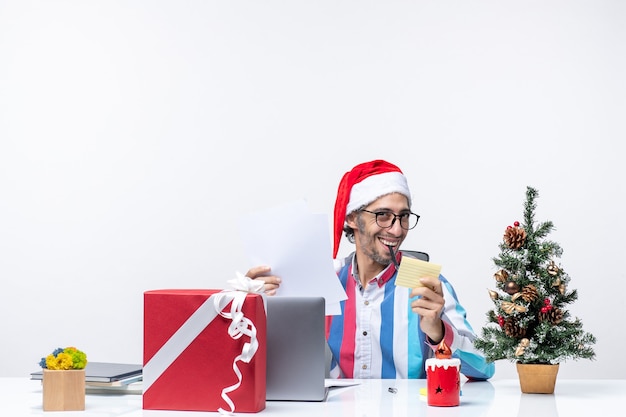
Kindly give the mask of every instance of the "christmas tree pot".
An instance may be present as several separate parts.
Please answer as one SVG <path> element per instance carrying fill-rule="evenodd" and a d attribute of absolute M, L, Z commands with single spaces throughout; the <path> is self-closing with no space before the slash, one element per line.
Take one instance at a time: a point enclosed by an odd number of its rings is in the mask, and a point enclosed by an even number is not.
<path fill-rule="evenodd" d="M 43 369 L 43 411 L 81 411 L 85 409 L 85 369 L 57 370 Z"/>
<path fill-rule="evenodd" d="M 554 392 L 559 366 L 559 364 L 525 364 L 517 362 L 516 365 L 522 393 L 539 394 L 553 394 Z"/>

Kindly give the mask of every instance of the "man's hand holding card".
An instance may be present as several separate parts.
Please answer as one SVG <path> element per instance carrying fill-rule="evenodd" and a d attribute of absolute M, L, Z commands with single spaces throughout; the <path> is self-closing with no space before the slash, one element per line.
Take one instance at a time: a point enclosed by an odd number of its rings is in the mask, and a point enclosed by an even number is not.
<path fill-rule="evenodd" d="M 437 278 L 439 277 L 442 266 L 437 264 L 417 259 L 411 258 L 407 256 L 403 256 L 400 265 L 396 279 L 396 285 L 411 288 L 423 286 L 419 279 L 425 277 L 432 277 Z"/>

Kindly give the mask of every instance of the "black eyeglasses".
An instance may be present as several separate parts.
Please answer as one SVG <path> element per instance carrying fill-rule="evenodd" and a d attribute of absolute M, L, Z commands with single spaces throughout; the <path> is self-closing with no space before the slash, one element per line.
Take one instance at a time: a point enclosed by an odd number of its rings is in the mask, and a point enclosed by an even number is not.
<path fill-rule="evenodd" d="M 402 213 L 397 215 L 391 212 L 387 211 L 372 212 L 372 211 L 361 209 L 360 211 L 366 212 L 375 215 L 375 220 L 377 225 L 382 228 L 390 228 L 394 225 L 396 220 L 399 220 L 399 223 L 402 229 L 409 230 L 413 229 L 417 224 L 420 216 L 414 213 L 410 212 Z"/>

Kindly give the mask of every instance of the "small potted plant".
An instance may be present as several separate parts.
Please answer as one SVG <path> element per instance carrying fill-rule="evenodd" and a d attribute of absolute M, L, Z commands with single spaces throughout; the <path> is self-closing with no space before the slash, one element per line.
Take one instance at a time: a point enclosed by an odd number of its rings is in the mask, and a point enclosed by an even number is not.
<path fill-rule="evenodd" d="M 597 341 L 593 335 L 584 331 L 580 319 L 572 318 L 566 306 L 577 300 L 577 291 L 569 288 L 570 278 L 558 261 L 562 253 L 561 245 L 546 238 L 554 227 L 551 221 L 535 224 L 534 215 L 538 193 L 534 188 L 527 188 L 523 223 L 515 222 L 506 228 L 499 246 L 501 252 L 493 260 L 498 271 L 494 274 L 496 290 L 489 290 L 489 295 L 495 307 L 487 313 L 487 324 L 482 330 L 482 335 L 475 340 L 475 346 L 484 353 L 488 361 L 506 359 L 516 363 L 522 393 L 553 393 L 559 364 L 567 359 L 594 359 L 595 353 L 591 346 Z"/>
<path fill-rule="evenodd" d="M 87 357 L 85 353 L 74 347 L 67 347 L 65 348 L 57 348 L 50 354 L 42 358 L 39 364 L 43 370 L 43 411 L 80 411 L 85 409 L 85 368 L 87 364 Z"/>

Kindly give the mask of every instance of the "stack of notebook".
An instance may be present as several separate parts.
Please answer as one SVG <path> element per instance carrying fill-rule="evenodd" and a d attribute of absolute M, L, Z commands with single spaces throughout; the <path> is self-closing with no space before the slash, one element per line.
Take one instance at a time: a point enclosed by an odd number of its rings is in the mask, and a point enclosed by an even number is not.
<path fill-rule="evenodd" d="M 85 381 L 86 391 L 90 392 L 109 391 L 122 391 L 128 393 L 141 393 L 142 369 L 142 364 L 131 364 L 100 362 L 88 362 L 85 368 Z M 42 370 L 30 374 L 32 380 L 42 380 L 43 376 Z"/>

